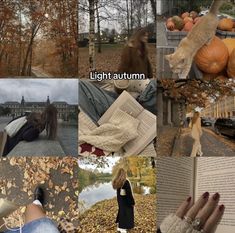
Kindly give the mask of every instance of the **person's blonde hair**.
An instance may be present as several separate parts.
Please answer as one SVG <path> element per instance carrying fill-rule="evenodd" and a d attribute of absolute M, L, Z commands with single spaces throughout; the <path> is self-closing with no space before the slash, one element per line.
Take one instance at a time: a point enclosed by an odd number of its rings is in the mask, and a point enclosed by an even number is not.
<path fill-rule="evenodd" d="M 192 118 L 192 124 L 195 124 L 199 117 L 200 117 L 200 113 L 196 111 L 195 113 L 194 111 L 194 114 Z"/>
<path fill-rule="evenodd" d="M 114 189 L 118 189 L 122 187 L 124 184 L 126 180 L 126 172 L 123 168 L 119 168 L 115 176 L 114 177 L 113 182 L 112 180 L 112 185 Z"/>

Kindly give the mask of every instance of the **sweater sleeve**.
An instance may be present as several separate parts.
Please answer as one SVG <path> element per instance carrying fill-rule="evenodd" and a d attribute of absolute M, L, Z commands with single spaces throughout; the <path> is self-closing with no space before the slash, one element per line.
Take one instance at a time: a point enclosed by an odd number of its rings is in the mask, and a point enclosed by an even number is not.
<path fill-rule="evenodd" d="M 127 179 L 125 187 L 127 200 L 127 204 L 131 206 L 135 205 L 135 202 L 132 191 L 131 186 L 128 180 Z"/>
<path fill-rule="evenodd" d="M 29 142 L 34 140 L 38 138 L 40 133 L 39 134 L 39 130 L 35 128 L 31 128 L 29 129 L 24 132 L 22 136 L 22 140 L 28 141 Z"/>

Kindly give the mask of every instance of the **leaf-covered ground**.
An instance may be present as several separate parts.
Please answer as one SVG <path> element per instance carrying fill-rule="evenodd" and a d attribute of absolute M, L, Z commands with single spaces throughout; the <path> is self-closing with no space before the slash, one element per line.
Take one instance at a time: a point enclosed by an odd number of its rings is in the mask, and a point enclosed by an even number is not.
<path fill-rule="evenodd" d="M 117 233 L 117 227 L 115 222 L 118 209 L 117 204 L 116 198 L 112 198 L 114 199 L 102 201 L 96 204 L 90 209 L 85 212 L 80 217 L 80 226 L 78 229 L 78 233 L 84 233 L 88 232 L 93 233 Z M 136 203 L 135 208 L 135 228 L 129 232 L 148 233 L 156 233 L 156 195 L 141 195 L 135 194 L 135 199 Z"/>
<path fill-rule="evenodd" d="M 97 53 L 97 49 L 96 51 L 95 60 L 95 66 L 97 71 L 100 72 L 117 72 L 120 61 L 122 50 L 124 46 L 123 44 L 115 44 L 113 45 L 103 45 L 102 49 L 102 53 Z M 79 78 L 89 78 L 89 57 L 88 48 L 80 48 L 79 51 Z M 149 52 L 149 57 L 152 65 L 153 73 L 154 77 L 155 77 L 156 71 L 156 44 L 148 44 Z"/>
<path fill-rule="evenodd" d="M 58 221 L 60 217 L 65 217 L 71 220 L 76 226 L 78 222 L 78 213 L 77 209 L 78 199 L 77 160 L 71 157 L 61 158 L 54 158 L 50 157 L 42 158 L 28 158 L 24 157 L 18 158 L 0 159 L 0 198 L 6 198 L 22 207 L 19 209 L 9 217 L 12 226 L 18 226 L 19 214 L 22 215 L 27 204 L 32 203 L 33 197 L 33 192 L 36 186 L 39 184 L 45 189 L 45 199 L 46 203 L 45 208 L 47 216 L 57 221 Z"/>
<path fill-rule="evenodd" d="M 178 130 L 178 128 L 176 127 L 163 126 L 165 127 L 158 128 L 158 138 L 157 155 L 160 156 L 171 156 L 172 151 L 174 143 L 174 140 Z"/>

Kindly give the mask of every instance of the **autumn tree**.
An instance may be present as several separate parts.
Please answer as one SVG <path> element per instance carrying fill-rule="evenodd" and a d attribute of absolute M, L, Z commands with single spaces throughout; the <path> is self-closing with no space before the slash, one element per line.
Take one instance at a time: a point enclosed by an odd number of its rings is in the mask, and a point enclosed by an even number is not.
<path fill-rule="evenodd" d="M 43 0 L 36 1 L 28 0 L 22 0 L 21 4 L 22 3 L 24 7 L 24 11 L 23 13 L 27 22 L 25 23 L 29 25 L 29 30 L 28 28 L 25 32 L 27 36 L 26 37 L 28 38 L 26 51 L 24 59 L 22 68 L 21 73 L 22 76 L 27 75 L 31 75 L 33 49 L 33 46 L 34 40 L 46 19 L 47 1 Z"/>
<path fill-rule="evenodd" d="M 57 51 L 53 54 L 56 58 L 53 65 L 58 67 L 56 75 L 61 76 L 75 76 L 78 72 L 78 0 L 61 0 L 63 1 L 53 0 L 49 1 L 45 0 L 2 0 L 0 3 L 0 68 L 1 66 L 0 74 L 1 76 L 5 75 L 30 76 L 34 73 L 32 71 L 39 56 L 41 60 L 43 58 L 42 54 L 38 54 L 35 52 L 40 52 L 40 49 L 36 49 L 47 40 L 48 44 L 47 56 L 44 57 L 43 70 L 49 56 L 50 50 L 53 50 L 55 45 Z M 60 64 L 57 63 L 58 57 L 60 57 Z"/>
<path fill-rule="evenodd" d="M 179 80 L 167 79 L 159 80 L 159 86 L 162 86 L 164 90 L 164 95 L 171 97 L 175 99 L 184 99 L 187 104 L 200 107 L 205 107 L 206 102 L 212 100 L 217 100 L 226 95 L 234 95 L 235 81 L 222 76 L 213 77 L 209 75 L 204 75 L 203 79 L 189 79 Z"/>
<path fill-rule="evenodd" d="M 56 54 L 60 57 L 61 65 L 61 72 L 63 75 L 76 76 L 78 73 L 78 13 L 78 2 L 75 0 L 63 0 L 59 1 L 55 0 L 51 0 L 49 5 L 50 13 L 48 21 L 49 22 L 45 33 L 47 38 L 55 42 L 56 48 Z"/>
<path fill-rule="evenodd" d="M 157 22 L 157 17 L 156 6 L 157 8 L 156 4 L 156 0 L 150 0 L 152 11 L 155 22 Z"/>
<path fill-rule="evenodd" d="M 17 51 L 16 45 L 19 38 L 17 36 L 17 31 L 18 27 L 17 22 L 17 5 L 15 1 L 12 1 L 4 0 L 0 2 L 0 75 L 4 75 L 11 71 L 11 67 L 13 62 L 17 61 L 16 55 L 15 51 Z M 16 68 L 15 67 L 15 72 L 17 72 Z"/>

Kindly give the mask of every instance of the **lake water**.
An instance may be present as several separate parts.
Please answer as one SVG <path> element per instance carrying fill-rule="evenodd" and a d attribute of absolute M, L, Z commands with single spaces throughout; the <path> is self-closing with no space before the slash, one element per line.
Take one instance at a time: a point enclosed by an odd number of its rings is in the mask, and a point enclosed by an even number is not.
<path fill-rule="evenodd" d="M 76 125 L 73 125 L 61 123 L 59 124 L 58 133 L 58 138 L 61 145 L 66 154 L 66 155 L 78 156 L 78 129 Z"/>
<path fill-rule="evenodd" d="M 76 125 L 67 123 L 59 123 L 58 128 L 58 139 L 62 147 L 66 154 L 67 155 L 79 156 L 78 155 L 78 151 L 77 147 L 78 143 L 78 130 Z M 6 117 L 0 117 L 0 131 L 4 131 L 3 130 L 6 125 L 12 118 Z"/>
<path fill-rule="evenodd" d="M 92 206 L 98 202 L 108 199 L 113 199 L 111 198 L 116 197 L 116 192 L 112 187 L 112 183 L 111 181 L 109 182 L 98 182 L 92 185 L 86 187 L 81 191 L 79 195 L 80 211 L 82 212 L 88 209 Z M 151 187 L 146 186 L 142 184 L 139 183 L 141 182 L 132 182 L 132 186 L 133 192 L 139 194 L 146 195 L 151 193 Z"/>
<path fill-rule="evenodd" d="M 116 192 L 112 187 L 112 183 L 110 182 L 100 183 L 98 182 L 94 184 L 89 186 L 88 186 L 82 190 L 82 191 L 79 195 L 79 202 L 81 202 L 83 206 L 82 208 L 87 209 L 88 209 L 93 205 L 100 201 L 107 199 L 111 199 L 116 196 Z"/>

